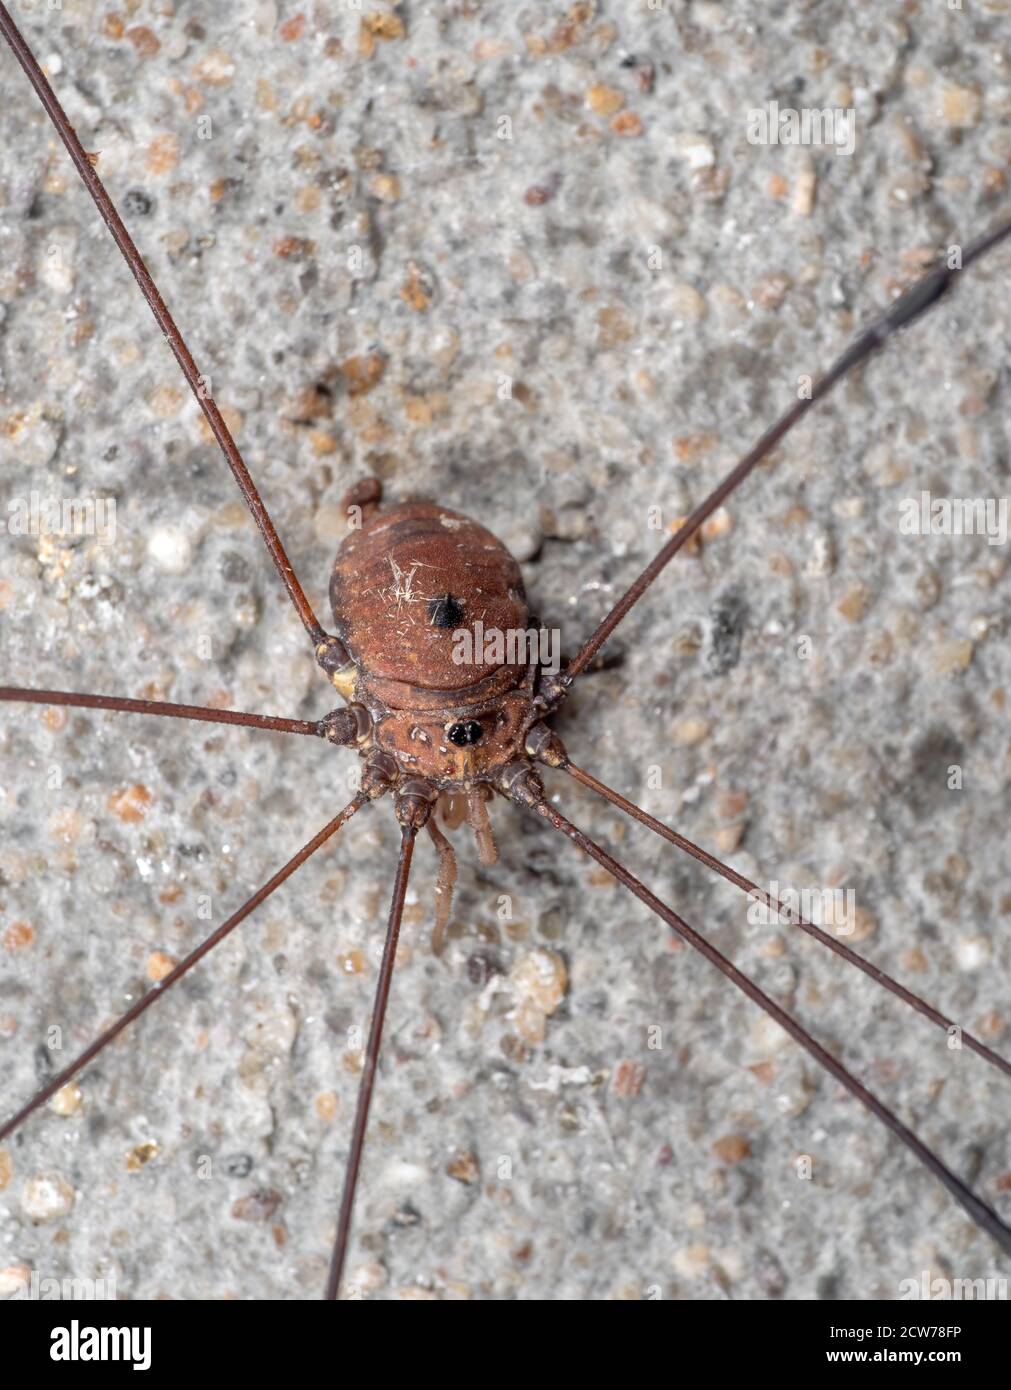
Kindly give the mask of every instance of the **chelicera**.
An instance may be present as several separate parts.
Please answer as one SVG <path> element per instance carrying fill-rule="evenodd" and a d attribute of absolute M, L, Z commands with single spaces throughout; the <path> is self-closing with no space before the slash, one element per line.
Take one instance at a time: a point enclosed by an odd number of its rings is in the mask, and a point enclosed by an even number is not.
<path fill-rule="evenodd" d="M 1011 1253 L 1011 1230 L 981 1198 L 786 1011 L 546 799 L 542 769 L 562 771 L 770 907 L 947 1032 L 953 1021 L 829 933 L 789 911 L 752 882 L 573 764 L 550 722 L 610 635 L 677 553 L 804 414 L 840 380 L 931 307 L 954 284 L 958 271 L 942 262 L 899 298 L 770 429 L 686 519 L 561 671 L 549 671 L 536 661 L 472 664 L 454 659 L 453 634 L 477 624 L 500 631 L 526 630 L 532 623 L 518 563 L 487 528 L 438 502 L 404 501 L 384 507 L 379 483 L 367 478 L 345 498 L 351 526 L 334 562 L 330 588 L 334 632 L 326 632 L 307 599 L 232 435 L 93 165 L 7 10 L 0 4 L 0 29 L 50 116 L 180 365 L 258 527 L 322 673 L 345 702 L 316 722 L 76 692 L 0 687 L 0 699 L 233 724 L 310 736 L 357 752 L 361 762 L 360 787 L 347 805 L 226 920 L 0 1127 L 0 1140 L 13 1133 L 235 928 L 366 804 L 389 797 L 401 831 L 401 844 L 345 1171 L 327 1293 L 339 1295 L 413 851 L 418 832 L 428 830 L 440 855 L 437 917 L 444 922 L 455 875 L 455 857 L 437 822 L 470 821 L 481 857 L 490 863 L 495 851 L 487 805 L 495 795 L 510 800 L 574 842 L 770 1016 L 919 1160 L 1005 1253 Z M 959 271 L 1011 236 L 1011 221 L 963 248 Z M 964 1029 L 961 1043 L 1009 1076 L 1011 1064 Z"/>

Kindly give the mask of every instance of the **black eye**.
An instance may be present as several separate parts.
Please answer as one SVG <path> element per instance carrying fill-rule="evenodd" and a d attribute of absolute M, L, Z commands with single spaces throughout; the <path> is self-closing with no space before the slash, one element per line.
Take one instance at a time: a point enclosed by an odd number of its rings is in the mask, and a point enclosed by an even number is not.
<path fill-rule="evenodd" d="M 460 600 L 448 594 L 428 601 L 428 609 L 430 621 L 433 626 L 444 629 L 457 627 L 463 618 L 463 606 Z"/>
<path fill-rule="evenodd" d="M 463 747 L 474 744 L 480 741 L 483 735 L 482 725 L 475 719 L 451 725 L 448 730 L 448 738 L 454 745 Z"/>

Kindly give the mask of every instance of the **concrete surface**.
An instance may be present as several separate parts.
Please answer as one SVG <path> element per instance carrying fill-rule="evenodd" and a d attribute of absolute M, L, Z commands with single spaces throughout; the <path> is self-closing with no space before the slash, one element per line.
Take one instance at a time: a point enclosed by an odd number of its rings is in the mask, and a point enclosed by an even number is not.
<path fill-rule="evenodd" d="M 364 472 L 475 515 L 515 549 L 541 613 L 574 650 L 674 522 L 935 251 L 966 241 L 1008 211 L 1009 4 L 737 3 L 437 4 L 89 3 L 16 9 L 230 418 L 297 570 L 322 615 L 344 488 Z M 1007 1277 L 1008 1264 L 913 1159 L 737 993 L 568 846 L 503 803 L 494 809 L 501 862 L 483 870 L 464 831 L 453 929 L 440 957 L 431 951 L 433 851 L 419 847 L 355 1225 L 351 1280 L 367 1297 L 827 1299 L 898 1297 L 903 1279 Z M 853 890 L 855 947 L 1008 1052 L 1009 548 L 981 537 L 901 535 L 902 499 L 1007 497 L 1008 248 L 972 272 L 942 308 L 839 391 L 739 493 L 696 555 L 681 555 L 613 641 L 624 662 L 583 682 L 558 725 L 576 758 L 763 883 Z M 0 1267 L 49 1277 L 114 1278 L 120 1297 L 311 1299 L 322 1291 L 355 1095 L 354 1030 L 366 1027 L 398 835 L 386 803 L 368 810 L 82 1077 L 77 1092 L 34 1118 L 0 1158 Z M 0 550 L 2 680 L 317 718 L 332 704 L 253 527 L 138 294 L 21 74 L 0 57 L 0 286 L 4 499 L 116 499 L 116 538 L 7 534 Z M 346 801 L 352 756 L 293 736 L 13 705 L 0 710 L 0 1067 L 5 1114 L 263 882 Z M 559 802 L 791 1009 L 1011 1220 L 1008 1082 L 792 928 L 749 928 L 746 900 L 558 776 Z M 748 143 L 748 111 L 778 107 L 854 110 L 854 151 Z M 547 950 L 568 980 L 539 1044 L 516 1032 L 524 982 Z"/>

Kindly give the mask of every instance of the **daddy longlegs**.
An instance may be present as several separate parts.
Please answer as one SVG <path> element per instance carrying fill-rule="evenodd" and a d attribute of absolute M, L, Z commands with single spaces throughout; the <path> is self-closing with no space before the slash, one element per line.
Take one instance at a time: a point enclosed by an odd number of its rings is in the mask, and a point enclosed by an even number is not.
<path fill-rule="evenodd" d="M 98 173 L 8 11 L 0 5 L 0 29 L 51 119 L 180 366 L 254 519 L 321 671 L 347 703 L 317 721 L 276 717 L 82 692 L 1 687 L 0 700 L 230 725 L 314 738 L 357 750 L 362 761 L 361 789 L 274 875 L 0 1126 L 0 1141 L 7 1140 L 234 930 L 369 802 L 391 797 L 402 838 L 343 1181 L 326 1294 L 335 1299 L 342 1290 L 353 1212 L 416 837 L 422 829 L 434 839 L 439 858 L 438 925 L 447 921 L 456 869 L 453 852 L 437 824 L 437 815 L 459 820 L 464 805 L 484 862 L 494 857 L 487 802 L 502 796 L 574 843 L 787 1032 L 835 1081 L 872 1113 L 939 1182 L 1005 1254 L 1011 1254 L 1011 1231 L 989 1204 L 790 1014 L 564 814 L 544 790 L 546 777 L 562 773 L 768 906 L 947 1033 L 957 1028 L 963 1046 L 1011 1077 L 1011 1064 L 968 1030 L 855 952 L 845 941 L 784 907 L 763 888 L 655 818 L 573 762 L 551 724 L 575 682 L 589 672 L 613 632 L 672 560 L 819 399 L 944 297 L 961 273 L 1011 235 L 1009 221 L 964 246 L 957 268 L 942 261 L 899 297 L 786 412 L 689 516 L 558 673 L 507 663 L 479 677 L 450 663 L 452 633 L 480 617 L 486 627 L 525 629 L 532 621 L 516 563 L 486 530 L 438 502 L 382 507 L 381 487 L 369 480 L 346 495 L 359 521 L 340 549 L 331 584 L 336 633 L 328 634 L 312 607 L 234 439 Z M 414 591 L 400 579 L 418 568 L 423 572 Z"/>

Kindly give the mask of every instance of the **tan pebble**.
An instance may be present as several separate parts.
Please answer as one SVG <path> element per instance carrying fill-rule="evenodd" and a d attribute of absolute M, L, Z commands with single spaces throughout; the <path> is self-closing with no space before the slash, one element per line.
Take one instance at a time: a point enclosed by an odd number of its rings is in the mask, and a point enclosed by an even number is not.
<path fill-rule="evenodd" d="M 338 955 L 337 959 L 338 967 L 344 975 L 359 975 L 365 972 L 366 964 L 363 952 L 357 948 L 352 948 Z"/>
<path fill-rule="evenodd" d="M 765 1060 L 748 1066 L 748 1068 L 760 1083 L 764 1085 L 769 1085 L 774 1080 L 776 1073 L 776 1068 L 775 1063 L 770 1060 Z"/>
<path fill-rule="evenodd" d="M 644 132 L 643 122 L 637 113 L 630 111 L 622 111 L 611 120 L 610 127 L 614 134 L 623 138 L 633 138 L 640 137 Z"/>
<path fill-rule="evenodd" d="M 166 175 L 174 169 L 179 160 L 180 148 L 178 137 L 173 132 L 165 132 L 155 137 L 148 145 L 146 155 L 146 169 L 153 175 Z"/>
<path fill-rule="evenodd" d="M 934 655 L 933 662 L 934 670 L 939 674 L 950 674 L 964 670 L 971 664 L 974 649 L 972 641 L 968 639 L 962 639 L 943 642 Z"/>
<path fill-rule="evenodd" d="M 135 784 L 119 789 L 110 795 L 107 803 L 108 809 L 124 823 L 135 824 L 143 820 L 147 813 L 153 798 L 151 792 L 142 784 Z"/>
<path fill-rule="evenodd" d="M 306 19 L 304 13 L 299 12 L 280 25 L 278 32 L 282 42 L 295 42 L 301 37 L 305 29 Z"/>
<path fill-rule="evenodd" d="M 961 129 L 974 127 L 979 123 L 982 107 L 982 99 L 980 93 L 972 89 L 953 85 L 947 85 L 943 88 L 941 100 L 941 112 L 945 124 L 952 128 Z"/>
<path fill-rule="evenodd" d="M 26 922 L 21 919 L 12 923 L 4 932 L 1 940 L 4 949 L 11 954 L 27 948 L 33 944 L 35 936 L 33 928 Z"/>
<path fill-rule="evenodd" d="M 314 253 L 315 247 L 313 242 L 304 238 L 289 234 L 279 238 L 272 244 L 272 251 L 274 255 L 282 259 L 298 260 L 309 257 Z"/>
<path fill-rule="evenodd" d="M 809 161 L 806 166 L 800 169 L 795 176 L 793 197 L 791 203 L 791 210 L 796 216 L 809 217 L 812 213 L 816 197 L 817 177 L 813 166 Z"/>
<path fill-rule="evenodd" d="M 372 390 L 382 378 L 386 367 L 386 360 L 380 353 L 369 354 L 349 357 L 340 364 L 340 369 L 345 379 L 348 395 L 354 397 L 366 394 Z"/>
<path fill-rule="evenodd" d="M 312 184 L 303 186 L 296 191 L 295 198 L 295 204 L 298 210 L 305 214 L 311 213 L 319 207 L 321 200 L 321 193 L 318 187 Z"/>
<path fill-rule="evenodd" d="M 619 306 L 610 306 L 599 309 L 597 316 L 597 342 L 601 348 L 611 348 L 628 342 L 635 336 L 635 328 L 633 320 L 626 310 Z"/>
<path fill-rule="evenodd" d="M 83 1101 L 83 1093 L 79 1085 L 75 1082 L 71 1082 L 61 1088 L 54 1094 L 49 1103 L 49 1108 L 55 1113 L 63 1117 L 68 1117 L 78 1112 L 81 1108 Z"/>
<path fill-rule="evenodd" d="M 475 61 L 479 63 L 492 60 L 496 58 L 508 56 L 513 51 L 510 44 L 499 39 L 483 38 L 477 40 L 472 51 Z"/>
<path fill-rule="evenodd" d="M 845 938 L 850 942 L 858 942 L 866 940 L 876 933 L 878 926 L 877 918 L 868 910 L 864 908 L 857 907 L 846 921 L 846 927 L 852 927 Z M 837 931 L 837 935 L 842 935 L 842 931 Z"/>
<path fill-rule="evenodd" d="M 706 317 L 708 310 L 705 298 L 695 287 L 683 281 L 677 281 L 671 287 L 667 296 L 668 307 L 674 316 L 692 322 L 698 322 Z"/>
<path fill-rule="evenodd" d="M 695 433 L 676 437 L 672 442 L 675 455 L 679 462 L 688 463 L 693 463 L 713 449 L 718 442 L 718 437 L 710 433 Z"/>
<path fill-rule="evenodd" d="M 864 585 L 857 585 L 844 596 L 837 606 L 837 610 L 846 621 L 856 623 L 862 620 L 866 613 L 870 602 L 870 593 Z"/>
<path fill-rule="evenodd" d="M 14 1169 L 13 1162 L 9 1151 L 5 1149 L 0 1149 L 0 1192 L 8 1187 L 13 1176 Z"/>
<path fill-rule="evenodd" d="M 227 85 L 234 79 L 235 65 L 230 55 L 222 49 L 214 49 L 196 63 L 193 72 L 195 78 L 206 85 L 219 86 Z"/>
<path fill-rule="evenodd" d="M 737 1164 L 751 1155 L 751 1146 L 748 1140 L 739 1134 L 731 1134 L 721 1138 L 712 1145 L 713 1151 L 720 1161 L 729 1165 Z"/>
<path fill-rule="evenodd" d="M 619 1098 L 633 1098 L 639 1096 L 644 1083 L 647 1071 L 645 1064 L 640 1061 L 628 1059 L 618 1063 L 613 1072 L 610 1083 L 610 1093 Z"/>
<path fill-rule="evenodd" d="M 239 411 L 229 406 L 223 406 L 219 405 L 220 413 L 234 438 L 241 434 L 243 423 L 243 417 Z M 214 436 L 206 419 L 202 413 L 197 418 L 197 427 L 202 439 L 209 444 L 214 442 Z"/>
<path fill-rule="evenodd" d="M 718 539 L 730 533 L 733 528 L 733 519 L 726 509 L 721 507 L 716 510 L 713 514 L 702 526 L 701 533 L 704 539 L 709 540 Z"/>
<path fill-rule="evenodd" d="M 514 965 L 510 974 L 510 982 L 518 1001 L 531 1003 L 546 1014 L 553 1013 L 565 995 L 568 981 L 564 960 L 558 953 L 544 948 L 537 948 L 522 956 Z"/>
<path fill-rule="evenodd" d="M 724 854 L 730 854 L 737 850 L 743 837 L 745 827 L 743 823 L 736 824 L 719 827 L 715 832 L 714 839 L 717 850 Z"/>
<path fill-rule="evenodd" d="M 417 312 L 426 312 L 431 304 L 431 295 L 417 264 L 411 263 L 408 269 L 408 277 L 400 290 L 400 296 L 409 306 Z"/>
<path fill-rule="evenodd" d="M 681 550 L 686 555 L 698 553 L 701 543 L 700 531 L 696 531 L 686 542 L 682 543 Z M 688 516 L 676 516 L 668 525 L 667 530 L 673 534 L 677 534 L 688 520 Z"/>
<path fill-rule="evenodd" d="M 395 15 L 386 13 L 372 13 L 362 19 L 361 24 L 371 35 L 384 41 L 391 41 L 403 38 L 405 33 L 404 25 L 401 19 Z"/>
<path fill-rule="evenodd" d="M 594 84 L 588 90 L 586 98 L 587 106 L 596 114 L 604 116 L 612 116 L 621 110 L 625 103 L 625 97 L 619 90 L 604 84 Z"/>
<path fill-rule="evenodd" d="M 309 442 L 315 455 L 319 457 L 329 456 L 337 452 L 339 447 L 337 440 L 333 435 L 326 431 L 310 430 L 308 436 Z"/>
<path fill-rule="evenodd" d="M 995 1011 L 989 1011 L 981 1017 L 976 1030 L 981 1036 L 991 1041 L 995 1041 L 1002 1037 L 1006 1029 L 1006 1024 L 1002 1016 Z"/>
<path fill-rule="evenodd" d="M 161 418 L 169 418 L 177 413 L 183 401 L 183 394 L 176 387 L 169 385 L 159 385 L 151 394 L 148 399 L 148 403 L 154 414 Z"/>
<path fill-rule="evenodd" d="M 778 199 L 783 198 L 789 190 L 789 185 L 787 180 L 779 173 L 773 173 L 766 182 L 766 191 L 771 198 Z"/>
<path fill-rule="evenodd" d="M 316 1096 L 314 1103 L 314 1109 L 317 1117 L 327 1123 L 331 1122 L 337 1115 L 339 1104 L 337 1093 L 333 1091 L 326 1091 Z"/>
<path fill-rule="evenodd" d="M 159 1154 L 160 1147 L 156 1141 L 146 1141 L 136 1146 L 127 1153 L 125 1161 L 125 1166 L 128 1172 L 138 1172 Z"/>
<path fill-rule="evenodd" d="M 61 1173 L 54 1171 L 38 1173 L 25 1181 L 21 1196 L 21 1206 L 27 1216 L 33 1221 L 40 1223 L 48 1223 L 66 1216 L 73 1208 L 75 1197 L 74 1189 Z"/>
<path fill-rule="evenodd" d="M 148 28 L 144 26 L 134 26 L 126 31 L 125 37 L 134 47 L 140 57 L 151 57 L 158 53 L 161 46 L 160 42 L 154 33 Z"/>
<path fill-rule="evenodd" d="M 530 257 L 523 252 L 518 250 L 510 252 L 506 259 L 506 266 L 511 278 L 519 283 L 529 283 L 535 279 L 537 272 L 534 263 Z M 512 355 L 511 347 L 507 352 Z"/>
<path fill-rule="evenodd" d="M 710 722 L 698 717 L 688 716 L 675 722 L 673 730 L 673 736 L 675 744 L 680 747 L 689 747 L 696 746 L 704 741 L 708 737 L 710 730 Z"/>
<path fill-rule="evenodd" d="M 598 868 L 588 872 L 587 877 L 587 881 L 596 888 L 610 889 L 614 887 L 616 883 L 614 877 L 605 870 Z"/>
<path fill-rule="evenodd" d="M 231 1214 L 235 1219 L 253 1222 L 265 1222 L 271 1220 L 282 1201 L 281 1194 L 272 1189 L 260 1189 L 244 1197 L 237 1199 L 232 1208 Z"/>
<path fill-rule="evenodd" d="M 747 808 L 749 799 L 747 791 L 741 790 L 728 790 L 721 794 L 717 803 L 717 813 L 721 818 L 730 820 L 735 819 L 743 814 Z"/>
<path fill-rule="evenodd" d="M 371 183 L 370 188 L 372 195 L 383 202 L 390 203 L 398 201 L 401 195 L 401 187 L 399 179 L 396 175 L 389 173 L 376 174 Z"/>
<path fill-rule="evenodd" d="M 65 845 L 72 844 L 79 838 L 83 824 L 81 816 L 78 812 L 70 808 L 62 808 L 50 818 L 48 825 L 49 832 L 53 838 Z"/>
<path fill-rule="evenodd" d="M 409 1285 L 397 1289 L 394 1295 L 396 1299 L 403 1301 L 438 1301 L 438 1294 L 432 1290 L 423 1287 L 419 1285 Z"/>
<path fill-rule="evenodd" d="M 172 971 L 178 962 L 173 956 L 161 951 L 155 951 L 148 957 L 146 972 L 149 979 L 155 983 L 165 979 Z"/>
<path fill-rule="evenodd" d="M 480 1182 L 480 1168 L 477 1158 L 471 1150 L 458 1150 L 448 1162 L 446 1169 L 447 1175 L 455 1180 L 468 1185 Z"/>
<path fill-rule="evenodd" d="M 780 1025 L 770 1018 L 764 1016 L 755 1020 L 751 1026 L 751 1036 L 754 1044 L 761 1052 L 765 1053 L 780 1050 L 790 1041 L 790 1037 Z"/>
<path fill-rule="evenodd" d="M 81 813 L 71 810 L 70 806 L 65 806 L 49 819 L 49 832 L 53 840 L 57 840 L 64 845 L 71 845 L 80 838 L 83 825 Z"/>
<path fill-rule="evenodd" d="M 886 631 L 881 631 L 872 638 L 867 648 L 867 658 L 870 663 L 877 666 L 883 666 L 888 664 L 892 658 L 894 646 L 891 634 Z"/>
<path fill-rule="evenodd" d="M 784 272 L 776 272 L 763 277 L 752 290 L 751 297 L 757 304 L 764 308 L 769 309 L 777 308 L 782 303 L 793 284 L 792 278 Z"/>
<path fill-rule="evenodd" d="M 710 1262 L 710 1251 L 708 1245 L 697 1243 L 678 1250 L 673 1257 L 673 1264 L 677 1273 L 687 1278 L 697 1278 L 705 1272 Z"/>
<path fill-rule="evenodd" d="M 514 1021 L 517 1034 L 526 1043 L 537 1045 L 545 1041 L 547 1029 L 547 1015 L 532 1002 L 524 1001 L 516 1008 Z M 516 1049 L 507 1053 L 514 1060 L 524 1060 L 526 1055 L 521 1045 L 517 1045 Z M 503 1040 L 503 1049 L 505 1050 L 505 1040 Z"/>
<path fill-rule="evenodd" d="M 68 712 L 65 707 L 46 706 L 41 713 L 41 720 L 49 730 L 57 732 L 66 727 Z"/>
<path fill-rule="evenodd" d="M 12 1264 L 0 1270 L 0 1297 L 9 1298 L 16 1296 L 24 1297 L 31 1284 L 31 1269 L 25 1264 Z"/>
<path fill-rule="evenodd" d="M 902 960 L 904 969 L 912 972 L 921 973 L 927 969 L 928 965 L 927 959 L 922 951 L 918 948 L 912 948 L 903 955 Z"/>

